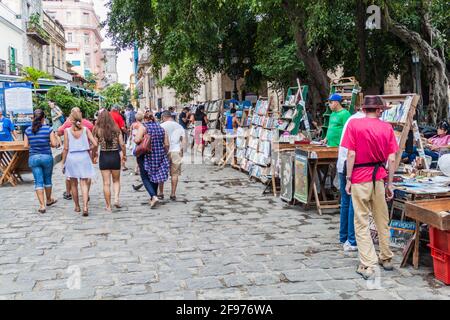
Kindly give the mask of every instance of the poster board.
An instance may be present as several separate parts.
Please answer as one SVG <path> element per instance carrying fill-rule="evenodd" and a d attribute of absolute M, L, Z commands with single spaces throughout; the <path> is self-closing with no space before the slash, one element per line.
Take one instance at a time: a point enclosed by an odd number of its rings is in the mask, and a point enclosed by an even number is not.
<path fill-rule="evenodd" d="M 32 84 L 28 82 L 3 82 L 0 88 L 1 93 L 0 94 L 0 98 L 3 97 L 3 105 L 5 114 L 18 126 L 24 126 L 31 125 L 33 111 L 32 88 Z"/>
<path fill-rule="evenodd" d="M 280 196 L 282 200 L 289 202 L 293 200 L 294 190 L 293 182 L 295 174 L 294 169 L 294 154 L 291 152 L 281 152 L 280 155 L 280 180 L 281 192 Z"/>
<path fill-rule="evenodd" d="M 295 188 L 294 199 L 306 205 L 308 201 L 308 157 L 299 153 L 300 150 L 296 150 L 295 159 L 295 167 L 294 174 Z"/>

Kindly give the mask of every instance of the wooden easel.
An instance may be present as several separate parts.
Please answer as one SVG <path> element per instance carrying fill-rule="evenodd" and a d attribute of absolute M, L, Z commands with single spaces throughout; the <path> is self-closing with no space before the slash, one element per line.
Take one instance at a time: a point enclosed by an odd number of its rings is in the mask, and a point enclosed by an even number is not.
<path fill-rule="evenodd" d="M 402 94 L 400 95 L 381 95 L 381 96 L 385 102 L 392 103 L 404 102 L 408 97 L 412 96 L 411 104 L 405 122 L 390 122 L 394 127 L 398 126 L 402 127 L 399 144 L 399 150 L 396 156 L 395 167 L 396 169 L 399 166 L 408 136 L 410 130 L 413 125 L 414 117 L 416 110 L 417 105 L 420 99 L 420 96 L 416 94 Z"/>

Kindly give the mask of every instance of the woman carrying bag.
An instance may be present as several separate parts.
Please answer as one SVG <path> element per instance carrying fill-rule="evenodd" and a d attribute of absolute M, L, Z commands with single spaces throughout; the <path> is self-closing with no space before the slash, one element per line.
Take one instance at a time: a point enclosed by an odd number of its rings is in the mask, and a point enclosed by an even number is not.
<path fill-rule="evenodd" d="M 137 146 L 135 151 L 142 181 L 146 189 L 150 196 L 150 205 L 152 209 L 158 202 L 157 191 L 159 183 L 163 183 L 168 179 L 169 163 L 167 155 L 169 144 L 168 136 L 166 135 L 164 130 L 155 120 L 151 112 L 146 112 L 144 116 L 144 125 L 138 128 L 135 139 Z"/>

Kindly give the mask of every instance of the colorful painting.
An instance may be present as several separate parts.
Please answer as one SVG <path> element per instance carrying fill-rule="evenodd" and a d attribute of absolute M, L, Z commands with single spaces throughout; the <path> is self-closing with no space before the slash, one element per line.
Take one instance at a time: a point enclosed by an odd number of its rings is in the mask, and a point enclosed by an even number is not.
<path fill-rule="evenodd" d="M 295 191 L 294 198 L 300 202 L 306 204 L 308 200 L 308 160 L 307 156 L 296 153 L 295 160 L 295 171 L 294 175 L 295 185 Z"/>
<path fill-rule="evenodd" d="M 293 154 L 289 152 L 280 153 L 281 165 L 280 175 L 281 187 L 281 199 L 289 202 L 293 200 L 293 196 L 294 190 L 293 186 L 294 174 L 294 167 Z"/>

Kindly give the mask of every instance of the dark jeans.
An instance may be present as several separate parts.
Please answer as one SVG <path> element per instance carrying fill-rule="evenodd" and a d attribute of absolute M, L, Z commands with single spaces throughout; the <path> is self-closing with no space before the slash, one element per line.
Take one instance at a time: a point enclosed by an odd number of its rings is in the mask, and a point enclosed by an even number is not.
<path fill-rule="evenodd" d="M 355 232 L 354 227 L 354 212 L 351 195 L 350 197 L 345 190 L 346 180 L 345 176 L 341 173 L 339 173 L 339 181 L 341 197 L 340 220 L 340 242 L 344 243 L 348 240 L 351 246 L 356 246 Z"/>
<path fill-rule="evenodd" d="M 405 150 L 402 155 L 402 159 L 408 158 L 408 163 L 412 163 L 416 158 L 419 154 L 417 150 L 417 147 L 414 147 L 412 153 L 407 153 Z M 437 161 L 439 158 L 439 153 L 437 152 L 432 151 L 428 149 L 424 149 L 425 155 L 427 155 L 431 157 L 433 161 Z"/>
<path fill-rule="evenodd" d="M 151 197 L 157 196 L 158 184 L 158 183 L 151 182 L 147 172 L 145 169 L 144 162 L 144 157 L 146 156 L 142 156 L 137 158 L 137 162 L 139 167 L 140 173 L 141 178 L 145 188 Z"/>

